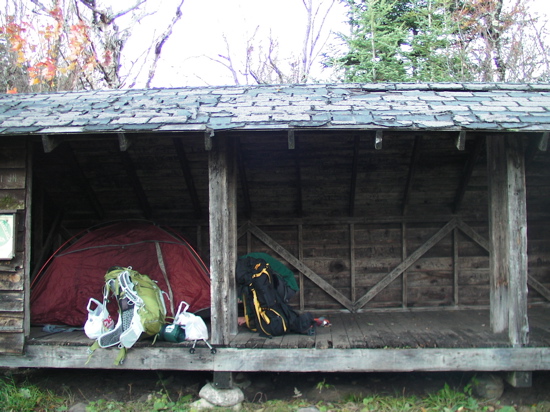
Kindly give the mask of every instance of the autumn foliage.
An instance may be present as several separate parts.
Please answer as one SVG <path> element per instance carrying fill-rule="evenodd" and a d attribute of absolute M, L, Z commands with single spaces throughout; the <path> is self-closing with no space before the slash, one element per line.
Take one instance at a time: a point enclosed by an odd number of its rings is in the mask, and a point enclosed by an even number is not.
<path fill-rule="evenodd" d="M 137 83 L 142 73 L 147 73 L 147 88 L 153 78 L 163 45 L 172 33 L 172 29 L 181 16 L 181 10 L 184 0 L 175 0 L 174 17 L 168 23 L 156 21 L 155 29 L 167 28 L 164 32 L 158 31 L 150 32 L 150 37 L 144 37 L 140 32 L 143 48 L 124 65 L 121 61 L 123 48 L 131 34 L 133 26 L 159 9 L 156 0 L 136 0 L 132 2 L 119 2 L 92 0 L 7 0 L 4 5 L 5 9 L 0 12 L 0 91 L 9 93 L 132 87 Z"/>
<path fill-rule="evenodd" d="M 27 87 L 23 87 L 23 91 L 45 91 L 80 88 L 77 83 L 88 80 L 93 77 L 98 61 L 90 40 L 88 25 L 82 21 L 67 25 L 61 7 L 57 6 L 48 11 L 48 19 L 37 27 L 26 21 L 16 22 L 14 16 L 8 16 L 4 25 L 0 29 L 0 35 L 8 46 L 5 52 L 12 65 L 25 70 L 27 79 Z M 8 93 L 18 92 L 16 85 L 9 82 L 5 86 Z M 106 52 L 105 61 L 110 57 Z"/>

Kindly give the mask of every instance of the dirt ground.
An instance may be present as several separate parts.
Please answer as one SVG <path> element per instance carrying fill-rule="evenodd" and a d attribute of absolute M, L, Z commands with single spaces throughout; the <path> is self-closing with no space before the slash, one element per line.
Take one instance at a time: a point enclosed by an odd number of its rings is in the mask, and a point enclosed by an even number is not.
<path fill-rule="evenodd" d="M 372 395 L 422 396 L 437 392 L 447 383 L 451 388 L 462 390 L 470 381 L 474 375 L 470 373 L 305 373 L 249 373 L 235 375 L 235 381 L 243 390 L 247 401 L 260 403 L 269 400 L 287 400 L 297 396 L 312 401 L 335 401 L 351 395 L 365 397 Z M 144 399 L 149 394 L 164 390 L 176 399 L 189 393 L 198 398 L 198 391 L 213 378 L 211 373 L 200 372 L 100 370 L 28 369 L 5 372 L 10 374 L 18 381 L 27 381 L 44 389 L 50 389 L 62 396 L 71 395 L 74 399 L 74 403 L 95 401 L 101 399 L 108 400 L 125 401 Z M 550 371 L 533 373 L 533 385 L 529 388 L 514 388 L 505 383 L 500 405 L 523 406 L 550 402 Z"/>

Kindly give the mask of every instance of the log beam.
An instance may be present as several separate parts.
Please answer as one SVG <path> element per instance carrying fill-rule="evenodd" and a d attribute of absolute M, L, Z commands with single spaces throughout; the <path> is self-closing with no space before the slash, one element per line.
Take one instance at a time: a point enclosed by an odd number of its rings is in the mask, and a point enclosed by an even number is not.
<path fill-rule="evenodd" d="M 490 270 L 491 327 L 494 333 L 508 331 L 510 343 L 515 346 L 522 346 L 528 344 L 527 293 L 527 221 L 524 149 L 520 138 L 508 135 L 496 135 L 487 137 L 487 157 L 489 200 Z"/>
<path fill-rule="evenodd" d="M 235 142 L 227 136 L 217 135 L 212 141 L 212 147 L 209 153 L 209 210 L 211 291 L 211 327 L 212 343 L 218 345 L 228 345 L 231 336 L 237 333 L 237 298 L 235 272 L 237 234 L 236 219 L 236 187 Z"/>

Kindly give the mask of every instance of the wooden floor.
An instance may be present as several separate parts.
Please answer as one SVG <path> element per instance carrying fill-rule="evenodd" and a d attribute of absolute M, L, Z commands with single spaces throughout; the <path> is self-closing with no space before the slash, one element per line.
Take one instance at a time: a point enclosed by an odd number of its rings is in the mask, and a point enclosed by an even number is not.
<path fill-rule="evenodd" d="M 442 311 L 408 312 L 373 312 L 357 314 L 341 313 L 333 313 L 327 316 L 333 326 L 317 328 L 315 336 L 288 334 L 280 337 L 266 338 L 243 327 L 239 329 L 239 333 L 231 341 L 229 346 L 233 348 L 267 349 L 278 348 L 352 349 L 409 348 L 503 348 L 509 346 L 507 336 L 503 334 L 493 334 L 490 330 L 488 310 L 446 310 Z M 550 347 L 550 307 L 538 307 L 529 309 L 530 347 Z M 80 331 L 75 332 L 47 333 L 40 328 L 33 328 L 28 345 L 51 345 L 74 346 L 90 345 L 91 341 Z M 160 347 L 181 346 L 183 345 L 157 341 L 154 345 Z M 150 341 L 137 342 L 136 347 L 150 345 Z M 183 346 L 191 346 L 187 341 Z M 199 342 L 200 347 L 205 345 Z"/>

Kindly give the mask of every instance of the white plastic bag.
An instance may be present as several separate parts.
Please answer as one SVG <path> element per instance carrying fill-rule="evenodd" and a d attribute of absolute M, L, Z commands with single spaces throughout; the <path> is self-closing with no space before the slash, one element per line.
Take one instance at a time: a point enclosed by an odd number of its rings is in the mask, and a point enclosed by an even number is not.
<path fill-rule="evenodd" d="M 105 305 L 94 298 L 90 298 L 87 306 L 88 314 L 87 320 L 84 326 L 84 330 L 87 337 L 91 339 L 97 339 L 101 335 L 108 331 L 113 329 L 114 325 L 114 322 L 109 313 Z"/>
<path fill-rule="evenodd" d="M 182 301 L 179 306 L 178 310 L 174 319 L 174 323 L 181 326 L 185 328 L 185 339 L 190 341 L 203 340 L 207 340 L 209 336 L 207 327 L 203 319 L 200 317 L 191 313 L 187 312 L 189 306 L 186 302 Z M 183 305 L 186 307 L 182 310 Z"/>

